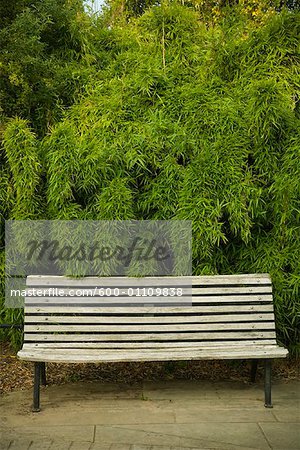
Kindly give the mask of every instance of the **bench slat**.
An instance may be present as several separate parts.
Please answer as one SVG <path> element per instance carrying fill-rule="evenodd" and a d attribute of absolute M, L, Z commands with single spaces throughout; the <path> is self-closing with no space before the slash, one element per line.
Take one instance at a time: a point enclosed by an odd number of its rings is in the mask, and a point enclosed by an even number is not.
<path fill-rule="evenodd" d="M 126 299 L 127 297 L 134 298 L 146 298 L 148 297 L 164 299 L 165 297 L 170 298 L 180 298 L 180 295 L 169 295 L 170 288 L 166 288 L 168 295 L 159 297 L 155 292 L 155 288 L 149 287 L 149 292 L 140 289 L 140 291 L 127 287 L 115 288 L 119 290 L 115 293 L 113 288 L 109 290 L 107 287 L 107 293 L 104 288 L 103 294 L 107 294 L 108 297 L 105 295 L 101 296 L 98 289 L 78 288 L 59 288 L 59 296 L 58 298 L 71 296 L 73 298 L 77 296 L 84 298 L 88 298 L 90 297 L 98 299 L 105 298 L 110 298 Z M 264 286 L 252 285 L 254 286 L 245 286 L 215 287 L 211 286 L 201 287 L 185 287 L 181 288 L 182 296 L 197 296 L 220 295 L 220 296 L 228 294 L 260 294 L 258 293 L 268 294 L 272 293 L 272 285 Z M 35 295 L 28 295 L 27 299 L 36 298 L 44 298 L 42 291 L 47 289 L 40 288 L 41 294 L 37 297 L 38 288 L 35 292 Z M 151 293 L 152 291 L 153 295 L 147 295 Z M 49 298 L 55 298 L 54 296 Z"/>
<path fill-rule="evenodd" d="M 25 301 L 25 305 L 29 305 L 33 304 L 37 305 L 50 304 L 63 304 L 72 306 L 74 304 L 83 304 L 81 305 L 90 304 L 99 305 L 120 304 L 121 307 L 123 302 L 128 305 L 133 304 L 157 304 L 180 303 L 182 306 L 195 305 L 203 303 L 246 303 L 255 302 L 272 303 L 272 295 L 261 295 L 240 295 L 208 296 L 161 297 L 91 297 L 26 297 Z"/>
<path fill-rule="evenodd" d="M 224 342 L 220 341 L 216 342 L 212 341 L 199 341 L 195 342 L 191 341 L 187 342 L 139 342 L 141 343 L 133 342 L 56 342 L 41 342 L 43 343 L 29 342 L 24 344 L 22 348 L 31 350 L 36 348 L 40 349 L 45 348 L 56 348 L 60 349 L 77 348 L 96 348 L 100 349 L 105 348 L 166 348 L 164 349 L 173 348 L 213 347 L 216 348 L 224 347 L 228 348 L 233 347 L 233 348 L 249 346 L 256 346 L 277 345 L 276 340 L 274 339 L 266 339 L 262 340 L 254 340 L 228 341 Z"/>
<path fill-rule="evenodd" d="M 165 340 L 169 341 L 176 340 L 185 340 L 194 339 L 202 340 L 219 339 L 223 340 L 236 339 L 243 339 L 268 338 L 276 339 L 275 331 L 241 331 L 237 332 L 233 331 L 222 332 L 218 331 L 212 332 L 202 331 L 204 332 L 174 333 L 173 334 L 167 333 L 157 333 L 133 334 L 135 335 L 121 334 L 43 334 L 31 333 L 33 334 L 26 333 L 24 337 L 25 342 L 28 341 L 65 341 L 63 342 L 72 341 L 103 341 L 130 341 Z"/>
<path fill-rule="evenodd" d="M 73 278 L 68 278 L 61 276 L 27 276 L 27 286 L 67 286 L 71 283 L 74 286 L 84 287 L 85 286 L 113 286 L 122 284 L 124 277 L 97 277 Z M 197 277 L 199 276 L 188 276 L 184 277 L 185 283 L 193 285 L 216 285 L 253 284 L 271 284 L 271 280 L 269 274 L 243 274 L 235 275 L 214 275 Z M 136 278 L 130 278 L 130 285 L 139 287 L 150 286 L 157 286 L 163 283 L 166 286 L 177 286 L 182 284 L 182 277 L 138 277 Z M 128 278 L 126 281 L 126 286 L 128 286 Z"/>
<path fill-rule="evenodd" d="M 259 286 L 255 285 L 254 286 L 242 287 L 238 286 L 230 287 L 209 287 L 199 288 L 201 287 L 192 288 L 192 295 L 207 295 L 220 294 L 218 295 L 227 294 L 233 294 L 235 293 L 239 295 L 241 294 L 272 293 L 272 286 Z"/>
<path fill-rule="evenodd" d="M 274 321 L 274 313 L 266 313 L 264 314 L 225 314 L 217 315 L 215 314 L 198 316 L 200 315 L 186 316 L 188 315 L 165 316 L 145 316 L 135 317 L 113 316 L 88 316 L 84 315 L 68 316 L 63 316 L 59 315 L 53 316 L 46 315 L 41 316 L 27 315 L 25 317 L 26 323 L 52 323 L 50 324 L 59 323 L 68 323 L 87 324 L 92 323 L 96 324 L 103 323 L 101 324 L 113 323 L 124 324 L 128 323 L 132 324 L 145 323 L 199 323 L 222 322 L 223 323 L 227 322 L 232 323 L 241 321 L 244 322 L 253 322 L 255 321 L 260 322 L 265 320 Z"/>
<path fill-rule="evenodd" d="M 159 332 L 170 331 L 174 332 L 181 331 L 197 331 L 206 330 L 210 331 L 225 330 L 246 330 L 257 329 L 262 330 L 271 329 L 275 329 L 274 322 L 244 322 L 242 323 L 236 322 L 234 323 L 195 323 L 191 324 L 187 323 L 181 324 L 176 323 L 168 324 L 156 324 L 152 325 L 144 324 L 133 325 L 129 324 L 118 325 L 96 324 L 89 325 L 71 324 L 62 324 L 58 325 L 46 324 L 41 324 L 29 325 L 25 324 L 24 329 L 25 333 L 30 332 L 93 332 L 126 332 L 130 333 L 137 332 Z"/>
<path fill-rule="evenodd" d="M 38 313 L 71 313 L 110 314 L 155 314 L 175 314 L 179 313 L 184 314 L 195 313 L 222 312 L 226 313 L 233 312 L 273 312 L 273 304 L 248 304 L 250 305 L 245 304 L 241 305 L 222 305 L 212 306 L 203 305 L 199 306 L 159 306 L 155 307 L 149 306 L 134 306 L 112 307 L 106 306 L 102 307 L 92 306 L 62 306 L 60 305 L 26 306 L 25 313 L 31 314 Z"/>
<path fill-rule="evenodd" d="M 287 351 L 279 347 L 271 346 L 266 348 L 256 347 L 251 348 L 247 347 L 235 349 L 215 349 L 195 348 L 191 350 L 184 349 L 178 349 L 170 351 L 162 349 L 136 350 L 102 350 L 89 350 L 69 349 L 68 352 L 48 349 L 45 351 L 20 351 L 21 359 L 28 359 L 32 361 L 43 360 L 41 361 L 66 362 L 82 362 L 139 361 L 181 360 L 212 359 L 234 359 L 257 358 L 268 358 L 273 357 L 286 356 Z"/>

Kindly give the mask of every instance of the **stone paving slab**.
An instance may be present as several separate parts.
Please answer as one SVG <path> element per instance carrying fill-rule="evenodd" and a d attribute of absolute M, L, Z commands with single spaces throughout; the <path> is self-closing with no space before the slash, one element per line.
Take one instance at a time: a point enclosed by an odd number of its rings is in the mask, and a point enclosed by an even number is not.
<path fill-rule="evenodd" d="M 72 444 L 72 442 L 64 441 L 58 441 L 56 440 L 51 443 L 49 449 L 47 450 L 69 450 Z M 31 450 L 31 446 L 30 446 L 28 450 Z"/>
<path fill-rule="evenodd" d="M 149 399 L 154 399 L 156 400 L 169 398 L 167 399 L 174 401 L 182 399 L 181 389 L 184 391 L 184 397 L 191 400 L 212 399 L 210 400 L 222 399 L 226 400 L 234 398 L 243 400 L 246 399 L 255 399 L 262 400 L 264 393 L 263 385 L 253 383 L 238 381 L 232 381 L 224 383 L 220 382 L 209 382 L 200 380 L 198 381 L 189 381 L 187 386 L 185 381 L 177 381 L 149 382 L 145 382 L 143 392 L 145 397 Z M 295 386 L 291 385 L 291 389 L 295 395 Z M 285 395 L 285 390 L 282 395 L 280 390 L 279 390 L 279 396 Z"/>
<path fill-rule="evenodd" d="M 249 411 L 258 412 L 265 411 L 263 398 L 257 399 L 244 399 L 228 398 L 227 400 L 221 399 L 217 401 L 207 400 L 208 401 L 202 400 L 180 401 L 178 400 L 171 402 L 164 406 L 165 409 L 172 408 L 170 409 L 179 411 L 180 409 L 189 407 L 191 411 L 194 409 L 198 410 L 200 412 L 204 410 L 211 411 L 226 409 L 230 414 L 230 412 L 234 413 L 236 411 L 240 412 L 245 411 Z M 278 406 L 277 401 L 272 403 L 276 404 L 275 409 Z M 287 403 L 285 401 L 285 406 Z"/>
<path fill-rule="evenodd" d="M 263 383 L 258 384 L 238 381 L 232 381 L 224 383 L 216 383 L 214 387 L 220 398 L 228 399 L 229 398 L 247 398 L 251 399 L 256 398 L 260 399 L 263 398 L 264 392 L 264 388 Z M 273 382 L 272 387 L 272 395 L 275 402 L 284 399 L 288 399 L 295 398 L 300 399 L 300 390 L 299 381 L 292 380 L 288 382 Z"/>
<path fill-rule="evenodd" d="M 6 428 L 4 431 L 4 437 L 8 440 L 20 439 L 25 437 L 29 440 L 33 440 L 44 439 L 48 440 L 53 438 L 56 439 L 63 439 L 71 441 L 86 441 L 93 442 L 94 438 L 94 425 L 88 425 L 84 426 L 80 425 L 75 426 L 65 425 L 59 425 L 39 426 L 21 425 L 15 428 Z M 80 415 L 77 420 L 80 422 Z"/>
<path fill-rule="evenodd" d="M 230 410 L 224 407 L 222 408 L 217 407 L 208 409 L 205 408 L 201 410 L 194 406 L 190 408 L 187 404 L 186 407 L 176 409 L 176 423 L 195 423 L 196 420 L 202 423 L 212 422 L 213 423 L 242 423 L 269 422 L 275 422 L 276 420 L 272 410 L 263 408 L 259 410 L 254 408 L 250 409 L 242 408 Z"/>
<path fill-rule="evenodd" d="M 52 440 L 48 439 L 44 439 L 42 440 L 38 440 L 32 441 L 30 446 L 30 450 L 48 450 L 50 449 L 52 444 Z"/>
<path fill-rule="evenodd" d="M 163 445 L 191 446 L 191 438 L 197 448 L 216 448 L 220 449 L 229 448 L 250 447 L 254 449 L 268 449 L 270 448 L 258 424 L 254 423 L 239 423 L 238 428 L 235 424 L 225 423 L 196 423 L 192 424 L 167 424 L 142 426 L 142 431 L 140 425 L 130 426 L 121 425 L 114 427 L 96 426 L 96 430 L 95 441 L 103 439 L 107 441 L 107 435 L 114 433 L 114 438 L 118 443 L 127 442 L 133 444 Z"/>
<path fill-rule="evenodd" d="M 300 401 L 300 382 L 296 380 L 291 380 L 289 381 L 281 382 L 277 382 L 273 383 L 272 390 L 274 397 L 282 399 L 292 399 Z"/>
<path fill-rule="evenodd" d="M 120 444 L 127 443 L 133 445 L 168 446 L 180 446 L 180 436 L 172 435 L 165 433 L 164 428 L 166 424 L 162 424 L 160 430 L 153 432 L 151 430 L 144 430 L 144 425 L 143 427 L 131 425 L 131 426 L 120 425 L 116 426 L 96 426 L 95 442 L 99 442 L 103 441 L 109 442 L 109 441 L 113 435 L 114 443 Z"/>
<path fill-rule="evenodd" d="M 3 433 L 0 432 L 0 450 L 7 450 L 7 447 L 8 449 L 11 443 L 11 440 L 3 437 Z M 1 428 L 0 430 L 1 432 Z"/>
<path fill-rule="evenodd" d="M 294 404 L 288 407 L 286 406 L 279 408 L 275 408 L 273 409 L 273 413 L 277 421 L 282 422 L 296 422 L 300 423 L 300 403 L 295 402 Z"/>
<path fill-rule="evenodd" d="M 110 450 L 112 444 L 108 443 L 94 443 L 90 446 L 89 450 Z M 124 450 L 127 450 L 128 446 L 125 446 L 124 444 Z"/>
<path fill-rule="evenodd" d="M 188 383 L 185 381 L 162 381 L 160 382 L 145 382 L 144 385 L 143 392 L 144 398 L 152 400 L 158 400 L 162 399 L 175 400 L 182 399 L 184 391 L 184 398 L 188 400 L 192 400 L 196 398 L 203 399 L 209 398 L 215 400 L 219 398 L 218 394 L 215 388 L 215 383 L 211 383 L 199 381 L 189 381 Z"/>
<path fill-rule="evenodd" d="M 4 446 L 2 447 L 0 444 L 0 449 L 3 450 L 8 450 L 6 449 L 13 450 L 27 450 L 30 446 L 32 441 L 29 439 L 26 440 L 15 440 L 13 441 L 9 440 L 9 444 L 6 446 L 5 446 L 7 443 L 6 439 L 4 442 Z"/>
<path fill-rule="evenodd" d="M 265 435 L 272 449 L 277 450 L 283 450 L 281 449 L 290 450 L 300 450 L 300 422 L 296 423 L 261 423 L 259 424 Z M 288 435 L 288 441 L 286 440 Z"/>
<path fill-rule="evenodd" d="M 1 442 L 0 443 L 0 450 L 27 450 L 31 447 L 33 443 L 32 440 L 24 439 L 18 439 L 14 440 L 8 440 L 10 441 L 5 440 Z M 46 448 L 48 450 L 49 448 L 49 444 Z M 41 441 L 37 441 L 37 443 L 41 443 Z M 38 447 L 34 447 L 32 448 L 36 448 Z"/>
<path fill-rule="evenodd" d="M 2 419 L 2 426 L 8 427 L 31 426 L 39 426 L 46 427 L 56 425 L 59 421 L 60 425 L 68 426 L 77 426 L 79 419 L 79 410 L 80 412 L 80 425 L 82 426 L 107 424 L 111 425 L 118 424 L 128 424 L 171 423 L 175 423 L 176 419 L 176 414 L 173 408 L 162 408 L 161 406 L 151 402 L 140 402 L 129 402 L 121 407 L 117 406 L 112 402 L 108 405 L 103 406 L 100 401 L 95 405 L 86 405 L 82 402 L 74 402 L 69 408 L 63 407 L 57 407 L 45 406 L 40 413 L 34 414 L 27 413 L 23 418 L 22 423 L 20 423 L 20 414 L 14 414 Z"/>
<path fill-rule="evenodd" d="M 15 440 L 13 441 L 0 442 L 0 449 L 3 450 L 55 450 L 195 450 L 199 450 L 199 447 L 190 447 L 181 445 L 179 446 L 174 446 L 138 445 L 124 444 L 98 443 L 100 442 L 92 443 L 88 442 L 60 441 L 44 441 L 38 440 L 34 441 L 22 440 Z M 239 447 L 235 447 L 241 450 L 253 450 L 253 448 Z M 201 447 L 201 450 L 211 450 L 212 447 Z M 224 450 L 232 450 L 233 447 L 224 447 Z"/>

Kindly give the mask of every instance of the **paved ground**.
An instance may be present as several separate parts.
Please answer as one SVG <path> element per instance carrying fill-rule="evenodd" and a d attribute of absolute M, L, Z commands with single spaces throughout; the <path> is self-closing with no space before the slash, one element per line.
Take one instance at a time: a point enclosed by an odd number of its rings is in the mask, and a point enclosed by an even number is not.
<path fill-rule="evenodd" d="M 133 386 L 95 383 L 80 383 L 42 388 L 42 412 L 30 413 L 31 391 L 15 392 L 0 398 L 0 450 L 64 450 L 68 449 L 75 450 L 144 450 L 217 449 L 227 450 L 272 449 L 281 450 L 300 449 L 300 382 L 293 381 L 275 384 L 273 388 L 274 409 L 266 409 L 263 405 L 263 386 L 238 382 L 219 383 L 187 381 L 158 383 L 147 382 Z"/>

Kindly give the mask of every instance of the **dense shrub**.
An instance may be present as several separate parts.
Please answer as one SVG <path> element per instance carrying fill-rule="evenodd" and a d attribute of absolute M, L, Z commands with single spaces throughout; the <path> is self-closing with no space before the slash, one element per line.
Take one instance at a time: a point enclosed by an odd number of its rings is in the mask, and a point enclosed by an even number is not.
<path fill-rule="evenodd" d="M 300 284 L 298 252 L 300 248 L 299 218 L 299 155 L 299 57 L 300 15 L 296 12 L 284 11 L 269 16 L 264 25 L 258 26 L 234 9 L 213 27 L 199 20 L 199 13 L 181 5 L 173 4 L 154 7 L 137 19 L 112 31 L 111 38 L 114 44 L 112 61 L 86 86 L 86 92 L 42 140 L 38 140 L 21 119 L 14 120 L 6 128 L 4 142 L 6 161 L 2 168 L 3 173 L 1 193 L 3 216 L 16 219 L 31 218 L 90 219 L 189 219 L 193 221 L 193 266 L 195 274 L 268 272 L 273 277 L 279 339 L 294 352 L 299 351 L 300 309 L 298 292 Z M 25 183 L 30 170 L 33 177 Z"/>

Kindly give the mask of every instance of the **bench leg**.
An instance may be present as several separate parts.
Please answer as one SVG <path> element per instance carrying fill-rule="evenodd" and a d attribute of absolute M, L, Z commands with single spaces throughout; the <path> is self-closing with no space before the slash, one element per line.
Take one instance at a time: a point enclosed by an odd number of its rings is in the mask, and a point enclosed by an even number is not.
<path fill-rule="evenodd" d="M 39 412 L 40 410 L 40 389 L 41 373 L 41 369 L 42 363 L 38 362 L 34 362 L 34 380 L 33 399 L 33 406 L 32 411 L 35 412 Z"/>
<path fill-rule="evenodd" d="M 41 384 L 44 386 L 46 386 L 47 382 L 46 375 L 46 364 L 47 363 L 43 362 L 41 364 Z"/>
<path fill-rule="evenodd" d="M 266 359 L 265 362 L 265 407 L 269 408 L 273 408 L 272 404 L 271 395 L 271 361 L 270 359 Z"/>
<path fill-rule="evenodd" d="M 253 383 L 255 383 L 256 379 L 256 375 L 257 371 L 258 361 L 256 360 L 252 360 L 251 364 L 250 381 Z"/>

